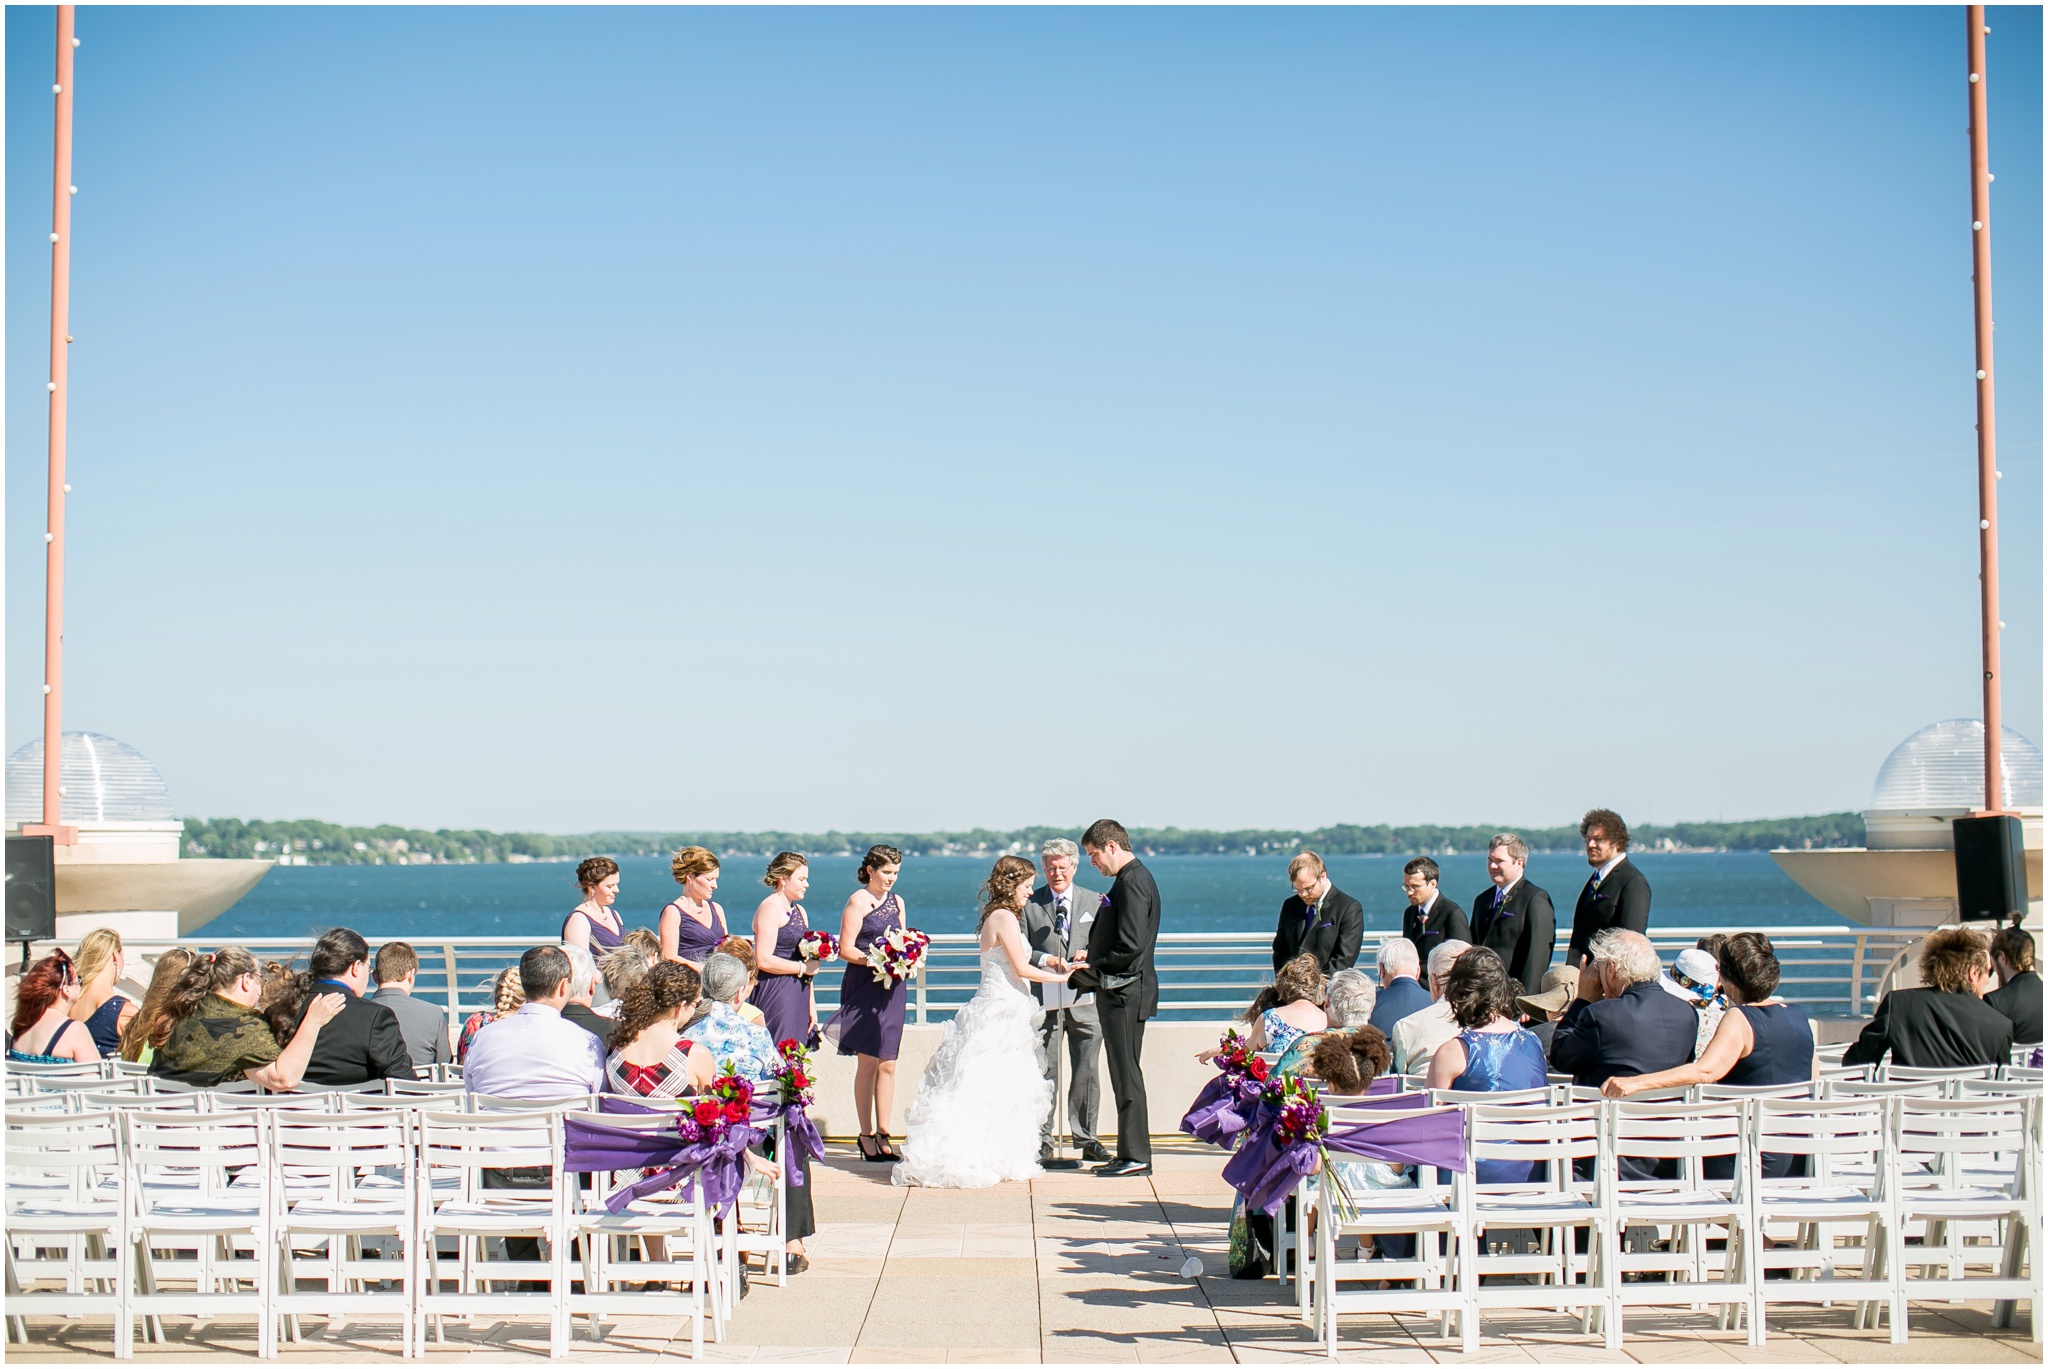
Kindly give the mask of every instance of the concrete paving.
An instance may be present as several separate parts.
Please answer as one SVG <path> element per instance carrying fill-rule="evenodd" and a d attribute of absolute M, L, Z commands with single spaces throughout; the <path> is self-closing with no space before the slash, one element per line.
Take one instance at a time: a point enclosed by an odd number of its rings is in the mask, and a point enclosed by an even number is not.
<path fill-rule="evenodd" d="M 1230 1281 L 1225 1265 L 1230 1198 L 1215 1150 L 1177 1139 L 1159 1143 L 1152 1179 L 1103 1180 L 1086 1173 L 1051 1173 L 1032 1183 L 967 1192 L 893 1189 L 887 1166 L 863 1164 L 851 1147 L 837 1145 L 815 1173 L 819 1233 L 810 1242 L 812 1268 L 782 1289 L 755 1284 L 722 1343 L 705 1345 L 711 1363 L 1308 1363 L 1325 1359 L 1278 1283 Z M 1611 1352 L 1565 1317 L 1504 1311 L 1485 1319 L 1483 1349 L 1469 1357 L 1438 1336 L 1434 1316 L 1367 1316 L 1343 1322 L 1340 1361 L 1361 1363 L 1646 1364 L 2042 1363 L 2024 1306 L 2012 1330 L 1992 1330 L 1990 1304 L 1914 1304 L 1909 1344 L 1893 1347 L 1883 1331 L 1853 1331 L 1846 1307 L 1774 1307 L 1767 1346 L 1752 1350 L 1741 1333 L 1720 1332 L 1711 1314 L 1631 1310 L 1625 1351 Z M 579 1320 L 572 1360 L 688 1359 L 687 1324 L 650 1294 L 648 1315 L 611 1319 L 601 1342 Z M 546 1326 L 482 1319 L 448 1324 L 446 1345 L 428 1343 L 427 1361 L 495 1363 L 546 1361 Z M 282 1346 L 280 1361 L 400 1363 L 396 1326 L 367 1318 L 333 1326 L 307 1317 L 304 1344 Z M 137 1364 L 255 1360 L 253 1324 L 169 1319 L 167 1345 L 136 1344 Z M 8 1345 L 7 1360 L 22 1364 L 111 1359 L 107 1322 L 31 1318 L 29 1345 Z M 1205 1265 L 1199 1278 L 1179 1272 L 1191 1254 Z"/>

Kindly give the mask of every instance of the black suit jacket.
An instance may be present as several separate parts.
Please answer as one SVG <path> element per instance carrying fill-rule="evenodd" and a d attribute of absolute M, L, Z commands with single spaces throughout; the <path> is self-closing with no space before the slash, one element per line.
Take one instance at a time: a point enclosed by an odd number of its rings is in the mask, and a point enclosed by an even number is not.
<path fill-rule="evenodd" d="M 1698 1011 L 1653 980 L 1634 984 L 1617 997 L 1596 1003 L 1576 999 L 1555 1025 L 1549 1048 L 1549 1060 L 1555 1069 L 1572 1073 L 1575 1085 L 1597 1089 L 1613 1076 L 1634 1076 L 1674 1068 L 1692 1062 L 1698 1027 Z M 1649 1180 L 1657 1175 L 1657 1160 L 1618 1156 L 1617 1173 L 1626 1180 Z M 1574 1165 L 1580 1178 L 1591 1178 L 1593 1167 L 1582 1159 Z"/>
<path fill-rule="evenodd" d="M 1499 889 L 1491 886 L 1474 899 L 1470 942 L 1496 951 L 1512 976 L 1523 984 L 1525 994 L 1539 993 L 1544 974 L 1548 971 L 1555 948 L 1556 931 L 1554 907 L 1548 893 L 1525 878 L 1516 883 L 1503 906 L 1499 906 Z"/>
<path fill-rule="evenodd" d="M 1157 1012 L 1159 986 L 1154 960 L 1154 946 L 1159 931 L 1161 911 L 1158 887 L 1148 869 L 1134 857 L 1118 874 L 1090 930 L 1087 967 L 1090 973 L 1085 980 L 1072 981 L 1075 988 L 1092 987 L 1097 993 L 1099 1006 L 1106 1003 L 1135 1005 L 1139 1019 L 1149 1018 Z"/>
<path fill-rule="evenodd" d="M 1445 939 L 1472 942 L 1471 927 L 1463 908 L 1439 893 L 1425 921 L 1416 905 L 1409 905 L 1403 914 L 1401 935 L 1416 945 L 1425 974 L 1429 953 Z"/>
<path fill-rule="evenodd" d="M 1363 938 L 1363 911 L 1360 902 L 1332 885 L 1318 908 L 1313 926 L 1308 925 L 1305 902 L 1297 895 L 1290 895 L 1283 904 L 1272 948 L 1275 973 L 1287 961 L 1305 953 L 1314 954 L 1325 977 L 1339 969 L 1352 967 L 1357 961 Z"/>
<path fill-rule="evenodd" d="M 562 1018 L 582 1027 L 598 1038 L 608 1052 L 610 1046 L 611 1037 L 617 1025 L 615 1020 L 602 1016 L 586 1005 L 575 1002 L 564 1003 L 561 1012 Z"/>
<path fill-rule="evenodd" d="M 310 997 L 341 991 L 348 998 L 341 1013 L 321 1026 L 303 1077 L 304 1082 L 325 1086 L 353 1086 L 385 1078 L 413 1080 L 417 1077 L 397 1017 L 387 1006 L 362 997 L 335 981 L 317 981 Z M 303 1006 L 298 1020 L 303 1023 Z"/>
<path fill-rule="evenodd" d="M 1879 1003 L 1876 1013 L 1842 1057 L 1844 1065 L 1877 1063 L 1890 1051 L 1894 1064 L 1919 1068 L 1953 1068 L 2008 1063 L 2013 1037 L 2013 1022 L 1975 994 L 1947 992 L 1928 987 L 1892 991 Z"/>
<path fill-rule="evenodd" d="M 1610 927 L 1647 933 L 1651 901 L 1651 890 L 1647 880 L 1631 860 L 1624 856 L 1595 891 L 1593 877 L 1589 878 L 1577 901 L 1565 964 L 1580 967 L 1588 952 L 1592 936 Z"/>
<path fill-rule="evenodd" d="M 2007 1017 L 2013 1024 L 2013 1041 L 2015 1045 L 2039 1045 L 2043 1039 L 2043 982 L 2036 972 L 2029 970 L 2017 974 L 2011 982 L 1985 996 L 1984 1001 Z"/>

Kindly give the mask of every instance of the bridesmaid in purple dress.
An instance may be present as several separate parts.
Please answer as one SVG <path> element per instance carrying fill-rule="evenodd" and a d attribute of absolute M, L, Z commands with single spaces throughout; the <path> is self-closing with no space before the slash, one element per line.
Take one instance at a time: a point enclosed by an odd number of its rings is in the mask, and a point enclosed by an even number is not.
<path fill-rule="evenodd" d="M 622 920 L 614 907 L 620 888 L 620 867 L 610 857 L 597 856 L 582 860 L 577 869 L 577 877 L 585 899 L 566 916 L 561 933 L 562 944 L 582 947 L 596 958 L 621 946 L 625 931 Z"/>
<path fill-rule="evenodd" d="M 750 1000 L 762 1012 L 771 1041 L 778 1043 L 789 1038 L 805 1042 L 818 1025 L 811 982 L 817 965 L 798 958 L 797 943 L 810 929 L 800 901 L 807 891 L 809 874 L 807 860 L 799 853 L 780 852 L 770 861 L 762 881 L 774 891 L 756 907 L 753 930 L 757 983 Z"/>
<path fill-rule="evenodd" d="M 682 893 L 661 911 L 658 927 L 662 960 L 683 962 L 701 973 L 704 961 L 728 935 L 722 908 L 711 899 L 719 883 L 720 861 L 714 853 L 700 846 L 687 846 L 675 852 L 671 862 L 672 876 L 682 888 Z"/>
<path fill-rule="evenodd" d="M 842 914 L 840 955 L 846 962 L 839 1008 L 827 1031 L 841 1055 L 857 1056 L 854 1092 L 861 1153 L 868 1162 L 893 1162 L 901 1157 L 892 1148 L 888 1128 L 892 1119 L 896 1066 L 905 1018 L 907 986 L 901 979 L 885 990 L 876 980 L 867 953 L 877 938 L 893 926 L 907 927 L 904 904 L 892 889 L 900 873 L 902 856 L 898 848 L 877 845 L 868 852 L 859 869 L 860 886 L 849 899 Z"/>

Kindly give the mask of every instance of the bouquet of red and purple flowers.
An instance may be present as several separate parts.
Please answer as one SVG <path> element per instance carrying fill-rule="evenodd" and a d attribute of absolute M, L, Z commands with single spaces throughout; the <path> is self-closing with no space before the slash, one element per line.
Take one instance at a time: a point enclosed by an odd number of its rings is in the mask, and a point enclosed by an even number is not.
<path fill-rule="evenodd" d="M 778 1073 L 782 1100 L 785 1106 L 807 1107 L 812 1103 L 815 1078 L 811 1070 L 812 1054 L 804 1043 L 794 1038 L 789 1038 L 778 1043 L 780 1066 Z"/>
<path fill-rule="evenodd" d="M 1278 1142 L 1283 1148 L 1302 1142 L 1320 1143 L 1327 1127 L 1327 1113 L 1313 1089 L 1295 1074 L 1282 1074 L 1268 1086 L 1266 1098 L 1279 1110 L 1274 1132 Z"/>
<path fill-rule="evenodd" d="M 817 963 L 833 958 L 838 954 L 838 942 L 829 932 L 814 929 L 806 932 L 797 943 L 797 955 L 802 960 Z"/>
<path fill-rule="evenodd" d="M 677 1128 L 679 1138 L 687 1144 L 703 1143 L 718 1144 L 732 1127 L 749 1125 L 754 1085 L 750 1080 L 729 1072 L 714 1080 L 707 1092 L 700 1096 L 679 1115 Z"/>
<path fill-rule="evenodd" d="M 1218 1052 L 1214 1059 L 1218 1069 L 1235 1078 L 1247 1079 L 1263 1084 L 1268 1080 L 1269 1064 L 1250 1048 L 1248 1041 L 1233 1028 L 1228 1030 L 1219 1042 Z"/>
<path fill-rule="evenodd" d="M 878 984 L 885 989 L 891 988 L 896 982 L 909 980 L 925 957 L 930 941 L 929 936 L 917 930 L 896 926 L 879 935 L 869 948 L 868 957 Z"/>

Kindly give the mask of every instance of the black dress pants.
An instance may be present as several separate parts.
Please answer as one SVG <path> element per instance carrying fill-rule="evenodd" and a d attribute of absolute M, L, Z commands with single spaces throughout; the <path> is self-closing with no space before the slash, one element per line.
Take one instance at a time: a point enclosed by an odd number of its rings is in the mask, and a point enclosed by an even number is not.
<path fill-rule="evenodd" d="M 1116 1106 L 1117 1124 L 1117 1159 L 1151 1164 L 1149 1116 L 1141 1065 L 1145 1020 L 1140 1014 L 1134 985 L 1129 999 L 1103 992 L 1097 992 L 1097 1013 Z"/>

